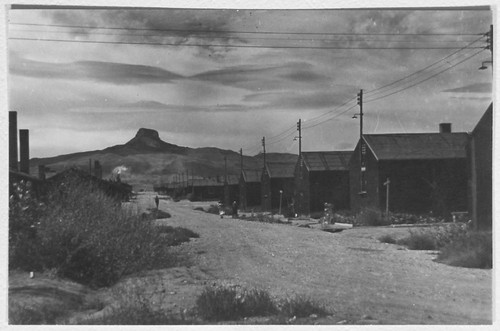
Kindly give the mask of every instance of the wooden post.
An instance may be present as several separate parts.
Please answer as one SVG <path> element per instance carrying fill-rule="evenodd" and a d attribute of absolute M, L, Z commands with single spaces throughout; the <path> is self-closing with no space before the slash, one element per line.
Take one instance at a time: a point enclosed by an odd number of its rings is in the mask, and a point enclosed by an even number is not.
<path fill-rule="evenodd" d="M 390 180 L 391 179 L 387 178 L 386 183 L 385 181 L 383 185 L 386 186 L 386 217 L 388 220 L 389 216 L 389 194 Z"/>

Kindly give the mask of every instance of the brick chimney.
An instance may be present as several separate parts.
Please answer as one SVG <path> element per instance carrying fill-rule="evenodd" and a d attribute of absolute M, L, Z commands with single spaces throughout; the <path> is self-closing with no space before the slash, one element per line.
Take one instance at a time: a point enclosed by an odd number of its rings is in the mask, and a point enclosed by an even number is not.
<path fill-rule="evenodd" d="M 17 111 L 9 111 L 9 169 L 16 171 L 18 170 L 18 149 L 17 128 Z"/>
<path fill-rule="evenodd" d="M 439 132 L 442 133 L 451 133 L 452 131 L 452 127 L 451 129 L 452 124 L 450 123 L 440 123 L 439 126 Z"/>
<path fill-rule="evenodd" d="M 21 129 L 20 131 L 19 129 L 20 149 L 20 172 L 24 173 L 29 174 L 29 130 L 27 129 Z"/>

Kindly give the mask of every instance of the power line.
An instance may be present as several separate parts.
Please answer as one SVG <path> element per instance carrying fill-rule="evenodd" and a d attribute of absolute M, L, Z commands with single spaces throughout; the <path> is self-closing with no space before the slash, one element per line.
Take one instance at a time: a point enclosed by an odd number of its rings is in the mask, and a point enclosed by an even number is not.
<path fill-rule="evenodd" d="M 117 27 L 103 26 L 92 26 L 74 25 L 52 24 L 32 23 L 10 22 L 10 25 L 44 26 L 49 27 L 59 27 L 70 28 L 91 29 L 116 30 L 145 31 L 179 32 L 194 33 L 228 33 L 251 34 L 265 34 L 288 35 L 292 34 L 297 35 L 321 35 L 344 36 L 348 35 L 379 36 L 473 36 L 482 35 L 483 33 L 468 34 L 462 33 L 386 33 L 341 33 L 319 32 L 294 32 L 272 31 L 256 31 L 234 30 L 199 30 L 194 29 L 152 28 Z"/>
<path fill-rule="evenodd" d="M 457 63 L 443 70 L 442 70 L 435 74 L 425 79 L 414 84 L 386 95 L 376 98 L 365 101 L 365 103 L 372 102 L 392 95 L 398 93 L 415 86 L 420 84 L 433 78 L 440 74 L 449 70 L 462 63 L 479 54 L 484 51 L 484 49 L 471 55 Z"/>
<path fill-rule="evenodd" d="M 473 41 L 464 47 L 435 62 L 430 65 L 426 66 L 426 67 L 415 72 L 409 75 L 397 80 L 393 82 L 365 93 L 367 95 L 371 95 L 380 93 L 379 91 L 398 83 L 408 78 L 416 75 L 432 67 L 438 63 L 444 61 L 467 48 L 469 46 L 477 42 L 483 38 L 485 36 L 481 36 L 481 37 Z"/>
<path fill-rule="evenodd" d="M 313 38 L 272 37 L 244 37 L 245 40 L 262 40 L 297 41 L 320 42 L 342 43 L 351 42 L 378 42 L 414 44 L 419 43 L 463 43 L 470 42 L 467 40 L 402 40 L 380 39 L 371 39 L 361 38 L 355 39 L 351 38 L 347 39 Z M 88 33 L 90 32 L 68 31 L 50 31 L 52 30 L 45 31 L 25 29 L 23 30 L 10 30 L 10 32 L 30 32 L 56 34 L 88 35 L 118 36 L 127 37 L 150 37 L 173 38 L 183 38 L 186 36 L 178 35 L 154 34 L 141 34 L 119 33 L 97 32 Z M 191 34 L 189 37 L 217 39 L 232 39 L 241 38 L 243 37 L 225 36 L 208 36 L 203 33 L 199 34 Z M 392 37 L 402 36 L 400 34 Z"/>
<path fill-rule="evenodd" d="M 406 87 L 397 90 L 389 94 L 376 98 L 364 101 L 366 103 L 378 100 L 395 94 L 403 91 L 420 84 L 435 77 L 440 74 L 445 72 L 460 64 L 484 51 L 484 48 L 482 50 L 471 55 L 449 67 L 434 74 L 416 83 Z M 332 120 L 346 113 L 357 106 L 357 104 L 355 104 L 340 112 L 335 114 L 331 117 L 320 122 L 315 124 L 310 124 L 311 122 L 329 114 L 333 113 L 333 110 L 322 114 L 311 119 L 307 124 L 302 127 L 303 130 L 313 128 L 320 125 Z M 269 145 L 275 144 L 284 140 L 289 137 L 295 133 L 295 131 L 293 131 L 288 134 L 280 139 L 276 141 L 268 142 L 268 146 Z M 335 109 L 338 110 L 356 98 L 351 98 Z M 279 136 L 287 132 L 291 129 L 294 129 L 294 125 L 288 129 L 277 135 L 273 137 Z"/>
<path fill-rule="evenodd" d="M 357 104 L 355 104 L 343 111 L 328 119 L 318 123 L 317 124 L 305 127 L 302 129 L 309 129 L 325 123 L 334 119 L 346 113 L 357 106 Z"/>
<path fill-rule="evenodd" d="M 416 75 L 411 75 L 397 81 L 400 82 L 406 80 L 405 82 L 389 88 L 383 89 L 379 89 L 375 92 L 369 95 L 367 101 L 373 100 L 375 95 L 386 93 L 390 93 L 392 91 L 400 89 L 406 85 L 413 84 L 411 83 L 421 79 L 436 72 L 441 68 L 445 66 L 452 66 L 453 64 L 448 61 L 443 62 L 430 70 L 430 71 Z M 458 61 L 462 57 L 467 57 L 470 53 L 462 54 L 450 61 Z M 408 80 L 407 80 L 410 76 L 414 77 Z M 392 83 L 388 85 L 396 85 Z"/>
<path fill-rule="evenodd" d="M 287 45 L 289 46 L 267 45 L 244 45 L 214 44 L 202 44 L 194 43 L 196 44 L 151 42 L 100 41 L 92 40 L 72 40 L 62 39 L 40 38 L 9 37 L 8 40 L 38 41 L 55 42 L 78 43 L 104 44 L 127 45 L 139 45 L 162 46 L 194 47 L 213 47 L 236 48 L 253 48 L 276 49 L 305 49 L 346 50 L 350 49 L 367 50 L 433 50 L 456 49 L 461 47 L 460 46 L 454 47 L 392 47 L 391 46 L 385 47 L 376 47 L 364 46 L 360 47 L 346 46 L 295 46 Z M 484 47 L 468 47 L 468 49 L 478 49 Z"/>

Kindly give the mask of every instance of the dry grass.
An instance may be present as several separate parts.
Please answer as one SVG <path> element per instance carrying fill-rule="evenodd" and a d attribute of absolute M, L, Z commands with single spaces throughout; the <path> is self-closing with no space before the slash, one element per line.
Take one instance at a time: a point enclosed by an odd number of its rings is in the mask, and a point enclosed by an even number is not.
<path fill-rule="evenodd" d="M 272 316 L 280 320 L 284 318 L 295 318 L 308 317 L 313 314 L 320 316 L 325 316 L 329 314 L 328 310 L 324 306 L 309 298 L 302 296 L 298 296 L 278 301 L 273 300 L 267 291 L 254 289 L 250 290 L 237 286 L 217 286 L 206 288 L 197 300 L 197 313 L 204 319 L 208 321 L 222 321 L 239 320 L 245 317 L 266 316 Z"/>

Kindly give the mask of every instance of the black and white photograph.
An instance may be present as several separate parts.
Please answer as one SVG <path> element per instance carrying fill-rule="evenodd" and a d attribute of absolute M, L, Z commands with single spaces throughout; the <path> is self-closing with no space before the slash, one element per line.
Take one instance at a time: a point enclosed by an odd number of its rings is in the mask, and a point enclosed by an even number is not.
<path fill-rule="evenodd" d="M 190 6 L 149 1 L 143 3 L 21 2 L 4 4 L 2 118 L 5 168 L 10 172 L 4 183 L 4 223 L 5 325 L 101 325 L 108 325 L 307 327 L 427 326 L 460 325 L 490 329 L 498 322 L 494 268 L 494 114 L 496 6 L 487 2 L 421 6 L 404 0 L 399 5 L 342 7 L 316 1 L 293 6 L 280 1 L 267 7 L 264 1 L 210 3 L 189 1 Z"/>

